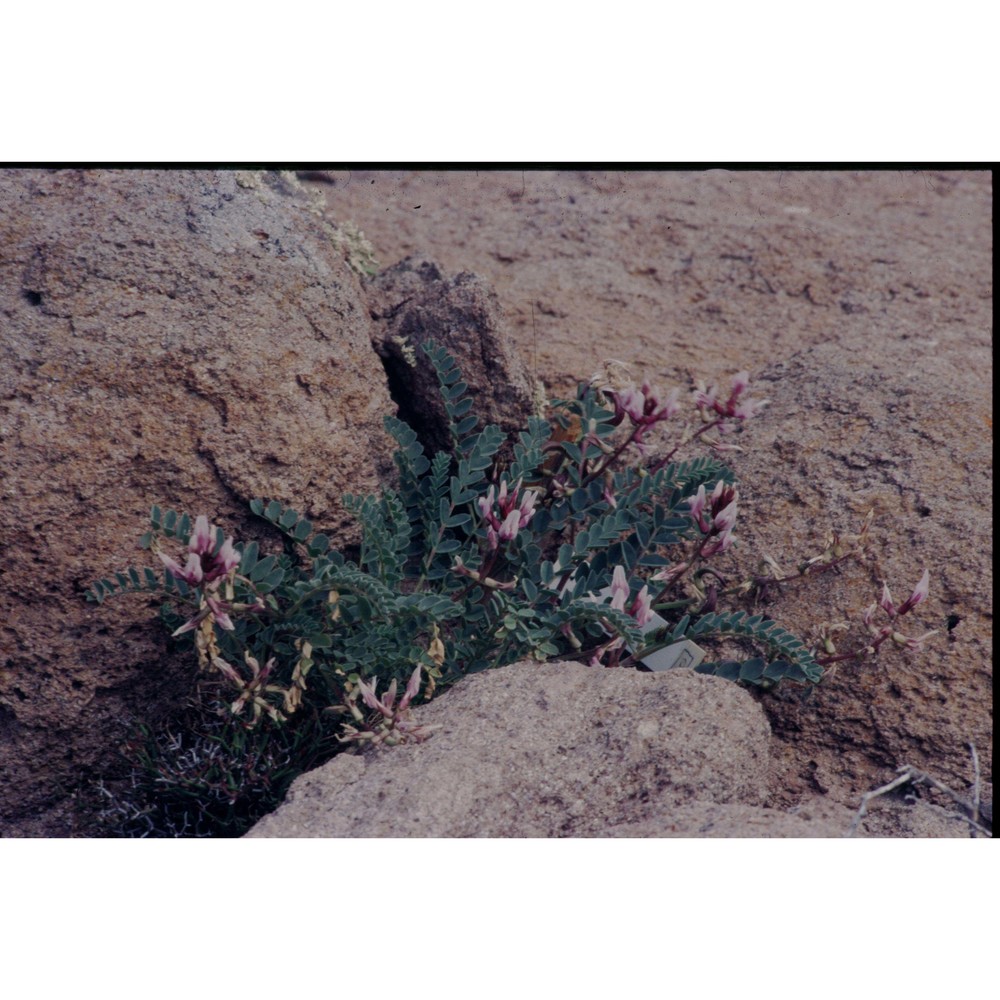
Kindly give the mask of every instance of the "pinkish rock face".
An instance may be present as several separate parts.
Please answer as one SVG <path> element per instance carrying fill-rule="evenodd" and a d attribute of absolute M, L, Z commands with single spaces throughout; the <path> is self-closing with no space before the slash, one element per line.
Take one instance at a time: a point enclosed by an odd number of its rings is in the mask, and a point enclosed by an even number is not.
<path fill-rule="evenodd" d="M 393 410 L 381 364 L 371 346 L 371 324 L 358 281 L 301 189 L 281 177 L 222 172 L 5 171 L 0 174 L 0 462 L 0 543 L 3 561 L 0 612 L 0 824 L 37 814 L 112 757 L 115 741 L 130 717 L 153 717 L 189 685 L 191 665 L 165 656 L 165 641 L 153 605 L 132 596 L 93 609 L 81 596 L 94 579 L 138 561 L 137 541 L 152 503 L 207 516 L 231 535 L 267 538 L 246 507 L 255 495 L 293 502 L 318 525 L 343 537 L 350 521 L 339 504 L 342 493 L 372 490 L 391 473 L 391 445 L 381 418 Z M 40 832 L 65 830 L 54 818 Z"/>

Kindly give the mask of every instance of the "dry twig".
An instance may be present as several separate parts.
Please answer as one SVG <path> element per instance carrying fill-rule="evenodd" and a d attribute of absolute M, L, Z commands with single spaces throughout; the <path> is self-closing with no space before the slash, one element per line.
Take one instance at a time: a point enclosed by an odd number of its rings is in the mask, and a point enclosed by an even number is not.
<path fill-rule="evenodd" d="M 951 813 L 945 812 L 946 817 L 962 820 L 970 825 L 970 837 L 975 837 L 977 832 L 989 837 L 993 836 L 991 832 L 979 823 L 980 793 L 980 773 L 978 756 L 974 743 L 970 741 L 969 745 L 973 763 L 974 778 L 972 802 L 943 784 L 925 772 L 918 769 L 911 765 L 905 765 L 897 768 L 898 777 L 886 784 L 863 795 L 860 807 L 845 836 L 853 837 L 867 812 L 868 805 L 871 800 L 906 785 L 914 786 L 927 785 L 949 796 L 960 808 L 961 812 Z"/>

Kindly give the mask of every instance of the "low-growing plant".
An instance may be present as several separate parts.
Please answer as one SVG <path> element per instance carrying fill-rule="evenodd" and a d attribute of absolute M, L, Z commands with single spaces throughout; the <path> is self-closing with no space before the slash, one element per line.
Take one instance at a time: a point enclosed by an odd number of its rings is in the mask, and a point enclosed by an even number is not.
<path fill-rule="evenodd" d="M 927 596 L 927 573 L 909 599 L 897 607 L 887 592 L 864 615 L 872 640 L 852 652 L 837 653 L 828 631 L 819 651 L 766 617 L 738 605 L 793 579 L 828 570 L 866 549 L 870 517 L 855 537 L 832 536 L 825 551 L 786 574 L 771 560 L 764 575 L 732 582 L 716 566 L 735 541 L 739 494 L 733 473 L 720 456 L 735 446 L 724 440 L 766 403 L 751 397 L 747 373 L 737 374 L 728 393 L 701 386 L 687 411 L 677 391 L 663 397 L 649 385 L 626 385 L 612 369 L 580 386 L 575 398 L 554 402 L 550 419 L 535 417 L 512 443 L 496 425 L 481 426 L 453 357 L 432 343 L 423 348 L 437 371 L 449 424 L 452 449 L 428 455 L 413 429 L 392 415 L 384 420 L 397 445 L 398 486 L 375 495 L 344 497 L 344 505 L 359 521 L 361 536 L 356 558 L 349 558 L 297 511 L 274 500 L 252 500 L 251 511 L 281 532 L 282 549 L 266 552 L 255 541 L 239 544 L 207 519 L 152 507 L 150 529 L 139 543 L 158 557 L 160 568 L 131 569 L 95 583 L 87 597 L 98 604 L 112 594 L 140 591 L 163 594 L 162 616 L 174 638 L 192 643 L 203 675 L 227 691 L 228 724 L 270 739 L 275 729 L 296 732 L 302 745 L 314 748 L 335 729 L 342 744 L 390 745 L 430 735 L 409 718 L 410 706 L 468 674 L 525 659 L 577 659 L 598 667 L 638 666 L 658 649 L 688 640 L 721 641 L 742 654 L 701 661 L 694 669 L 765 689 L 783 681 L 818 684 L 825 664 L 876 652 L 885 641 L 916 648 L 933 633 L 912 640 L 898 632 L 898 620 Z M 147 739 L 140 764 L 153 777 L 159 793 L 190 799 L 192 786 L 184 768 L 161 762 Z M 653 430 L 674 432 L 669 445 L 647 458 Z M 245 758 L 256 738 L 231 737 L 228 752 Z M 681 457 L 695 444 L 707 445 L 706 455 Z M 873 624 L 879 606 L 889 619 L 884 627 Z"/>
<path fill-rule="evenodd" d="M 331 758 L 336 741 L 305 714 L 292 725 L 278 725 L 265 718 L 251 728 L 230 712 L 228 703 L 214 699 L 210 682 L 203 685 L 202 698 L 187 706 L 166 725 L 155 727 L 137 722 L 121 750 L 130 767 L 127 777 L 100 783 L 101 802 L 96 809 L 95 833 L 128 837 L 201 837 L 238 836 L 281 803 L 290 784 L 300 773 Z"/>

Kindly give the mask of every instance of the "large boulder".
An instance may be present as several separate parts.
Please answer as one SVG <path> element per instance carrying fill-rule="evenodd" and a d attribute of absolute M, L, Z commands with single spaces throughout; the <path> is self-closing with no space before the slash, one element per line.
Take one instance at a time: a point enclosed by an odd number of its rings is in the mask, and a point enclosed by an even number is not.
<path fill-rule="evenodd" d="M 576 663 L 538 663 L 526 661 L 471 676 L 432 702 L 414 710 L 422 725 L 441 727 L 424 743 L 340 756 L 295 781 L 283 806 L 252 828 L 250 837 L 499 837 L 603 836 L 631 825 L 646 824 L 663 833 L 676 829 L 675 811 L 696 802 L 758 807 L 766 796 L 769 728 L 760 708 L 734 684 L 684 670 L 658 674 L 596 669 Z"/>
<path fill-rule="evenodd" d="M 763 711 L 746 691 L 727 681 L 681 669 L 653 674 L 627 670 L 606 670 L 568 662 L 540 664 L 526 661 L 468 677 L 431 703 L 413 709 L 414 721 L 434 729 L 426 742 L 342 755 L 295 780 L 284 803 L 247 833 L 247 837 L 844 837 L 851 828 L 855 810 L 818 795 L 789 809 L 769 808 L 771 732 Z M 859 829 L 862 836 L 960 837 L 968 834 L 968 825 L 927 804 L 876 801 Z"/>
<path fill-rule="evenodd" d="M 165 657 L 162 630 L 148 601 L 127 597 L 95 609 L 82 596 L 93 580 L 143 559 L 135 547 L 152 503 L 210 517 L 238 538 L 264 537 L 246 508 L 251 497 L 263 496 L 294 504 L 327 531 L 349 538 L 349 521 L 339 502 L 343 493 L 375 489 L 391 472 L 391 443 L 382 427 L 382 415 L 394 409 L 372 341 L 373 329 L 358 277 L 346 264 L 342 243 L 293 178 L 247 172 L 11 170 L 0 172 L 0 461 L 0 831 L 56 833 L 65 830 L 57 814 L 41 815 L 105 763 L 130 716 L 149 717 L 174 703 L 189 680 L 189 664 Z"/>

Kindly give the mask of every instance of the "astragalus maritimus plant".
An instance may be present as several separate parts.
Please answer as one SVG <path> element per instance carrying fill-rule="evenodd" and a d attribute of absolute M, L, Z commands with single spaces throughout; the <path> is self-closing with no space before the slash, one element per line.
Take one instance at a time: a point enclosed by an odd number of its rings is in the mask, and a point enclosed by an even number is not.
<path fill-rule="evenodd" d="M 749 374 L 739 372 L 727 393 L 703 386 L 688 400 L 615 377 L 594 377 L 573 398 L 554 402 L 549 419 L 534 416 L 512 444 L 496 425 L 481 426 L 453 358 L 434 344 L 422 346 L 437 371 L 449 424 L 451 448 L 429 456 L 413 430 L 393 415 L 384 422 L 396 442 L 397 487 L 372 496 L 344 496 L 344 506 L 361 524 L 360 548 L 351 560 L 297 511 L 274 500 L 252 500 L 250 511 L 281 531 L 282 548 L 265 553 L 256 542 L 238 543 L 209 521 L 155 508 L 141 546 L 156 554 L 160 566 L 97 581 L 87 595 L 94 603 L 127 590 L 163 594 L 162 616 L 178 643 L 191 642 L 216 699 L 223 695 L 232 732 L 267 734 L 275 728 L 297 731 L 312 755 L 333 731 L 344 745 L 389 746 L 431 735 L 409 718 L 413 703 L 471 673 L 526 659 L 576 659 L 597 667 L 640 667 L 655 651 L 681 643 L 727 641 L 747 655 L 699 662 L 694 669 L 765 689 L 785 680 L 817 685 L 827 664 L 874 653 L 886 642 L 918 649 L 933 633 L 909 640 L 897 630 L 897 621 L 927 597 L 928 572 L 905 603 L 895 607 L 887 589 L 863 617 L 872 641 L 852 652 L 837 653 L 828 632 L 817 651 L 764 615 L 722 604 L 745 602 L 793 579 L 828 570 L 866 550 L 870 518 L 854 537 L 832 536 L 826 550 L 787 575 L 770 559 L 764 575 L 732 581 L 717 566 L 735 544 L 740 495 L 732 471 L 719 456 L 735 449 L 731 435 L 766 404 L 751 395 Z M 653 428 L 673 435 L 648 458 Z M 697 444 L 707 448 L 699 457 L 677 457 Z M 880 606 L 890 622 L 877 628 L 873 617 Z M 186 544 L 182 557 L 166 547 Z"/>

